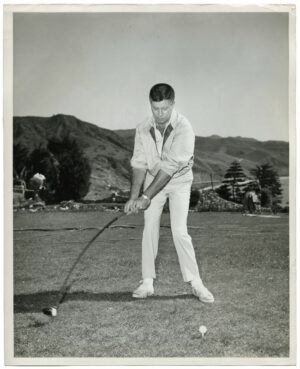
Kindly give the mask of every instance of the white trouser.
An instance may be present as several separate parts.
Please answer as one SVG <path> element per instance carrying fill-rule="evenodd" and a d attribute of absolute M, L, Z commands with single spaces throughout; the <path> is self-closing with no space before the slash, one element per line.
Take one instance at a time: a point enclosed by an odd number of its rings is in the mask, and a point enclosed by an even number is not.
<path fill-rule="evenodd" d="M 174 242 L 184 282 L 189 282 L 200 277 L 194 250 L 191 238 L 188 233 L 187 226 L 187 219 L 189 207 L 191 185 L 191 181 L 184 183 L 170 183 L 152 199 L 151 204 L 148 209 L 144 212 L 144 227 L 142 245 L 142 275 L 143 279 L 148 278 L 156 278 L 155 267 L 155 259 L 157 255 L 159 238 L 160 220 L 163 208 L 168 197 L 169 203 L 171 227 Z"/>

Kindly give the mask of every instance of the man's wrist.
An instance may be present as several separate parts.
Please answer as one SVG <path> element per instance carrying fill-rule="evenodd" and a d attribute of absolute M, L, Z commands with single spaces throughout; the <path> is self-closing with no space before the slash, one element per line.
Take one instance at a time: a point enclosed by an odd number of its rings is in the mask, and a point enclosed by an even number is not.
<path fill-rule="evenodd" d="M 143 193 L 141 196 L 143 198 L 149 201 L 151 201 L 150 197 L 147 195 Z"/>

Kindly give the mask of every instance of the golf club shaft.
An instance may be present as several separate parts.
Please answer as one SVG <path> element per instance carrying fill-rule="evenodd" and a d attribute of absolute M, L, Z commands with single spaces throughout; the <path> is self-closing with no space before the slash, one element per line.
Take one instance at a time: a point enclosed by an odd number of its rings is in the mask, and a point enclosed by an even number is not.
<path fill-rule="evenodd" d="M 63 302 L 69 288 L 68 285 L 69 278 L 83 255 L 100 234 L 111 225 L 125 215 L 126 214 L 122 213 L 121 214 L 115 217 L 108 223 L 96 233 L 96 234 L 88 243 L 80 253 L 74 263 L 72 267 L 68 273 L 59 292 L 59 296 L 58 303 L 57 307 Z"/>

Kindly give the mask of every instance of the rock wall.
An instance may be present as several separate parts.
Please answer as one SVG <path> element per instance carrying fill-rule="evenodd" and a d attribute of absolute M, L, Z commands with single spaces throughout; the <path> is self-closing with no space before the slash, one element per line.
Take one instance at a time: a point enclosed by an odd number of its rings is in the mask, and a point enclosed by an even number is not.
<path fill-rule="evenodd" d="M 208 190 L 199 190 L 199 199 L 197 203 L 193 208 L 196 211 L 202 212 L 203 211 L 242 211 L 243 207 L 241 204 L 237 204 L 230 201 L 225 200 L 218 196 L 218 195 L 214 190 L 210 189 Z"/>

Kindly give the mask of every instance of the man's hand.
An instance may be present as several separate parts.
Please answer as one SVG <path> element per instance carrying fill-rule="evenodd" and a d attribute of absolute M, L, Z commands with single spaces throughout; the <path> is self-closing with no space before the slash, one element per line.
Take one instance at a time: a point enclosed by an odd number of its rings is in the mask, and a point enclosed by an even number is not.
<path fill-rule="evenodd" d="M 150 199 L 146 199 L 142 197 L 139 197 L 139 198 L 135 200 L 133 199 L 128 200 L 124 208 L 124 212 L 128 215 L 132 213 L 138 213 L 139 210 L 146 210 L 149 206 L 151 202 L 151 200 Z"/>
<path fill-rule="evenodd" d="M 128 215 L 132 213 L 133 212 L 134 212 L 133 210 L 136 200 L 132 199 L 129 199 L 126 203 L 124 207 L 124 212 Z"/>
<path fill-rule="evenodd" d="M 150 206 L 151 202 L 151 200 L 149 199 L 145 199 L 145 198 L 141 196 L 135 202 L 133 206 L 133 208 L 134 212 L 138 212 L 140 210 L 145 210 Z"/>

